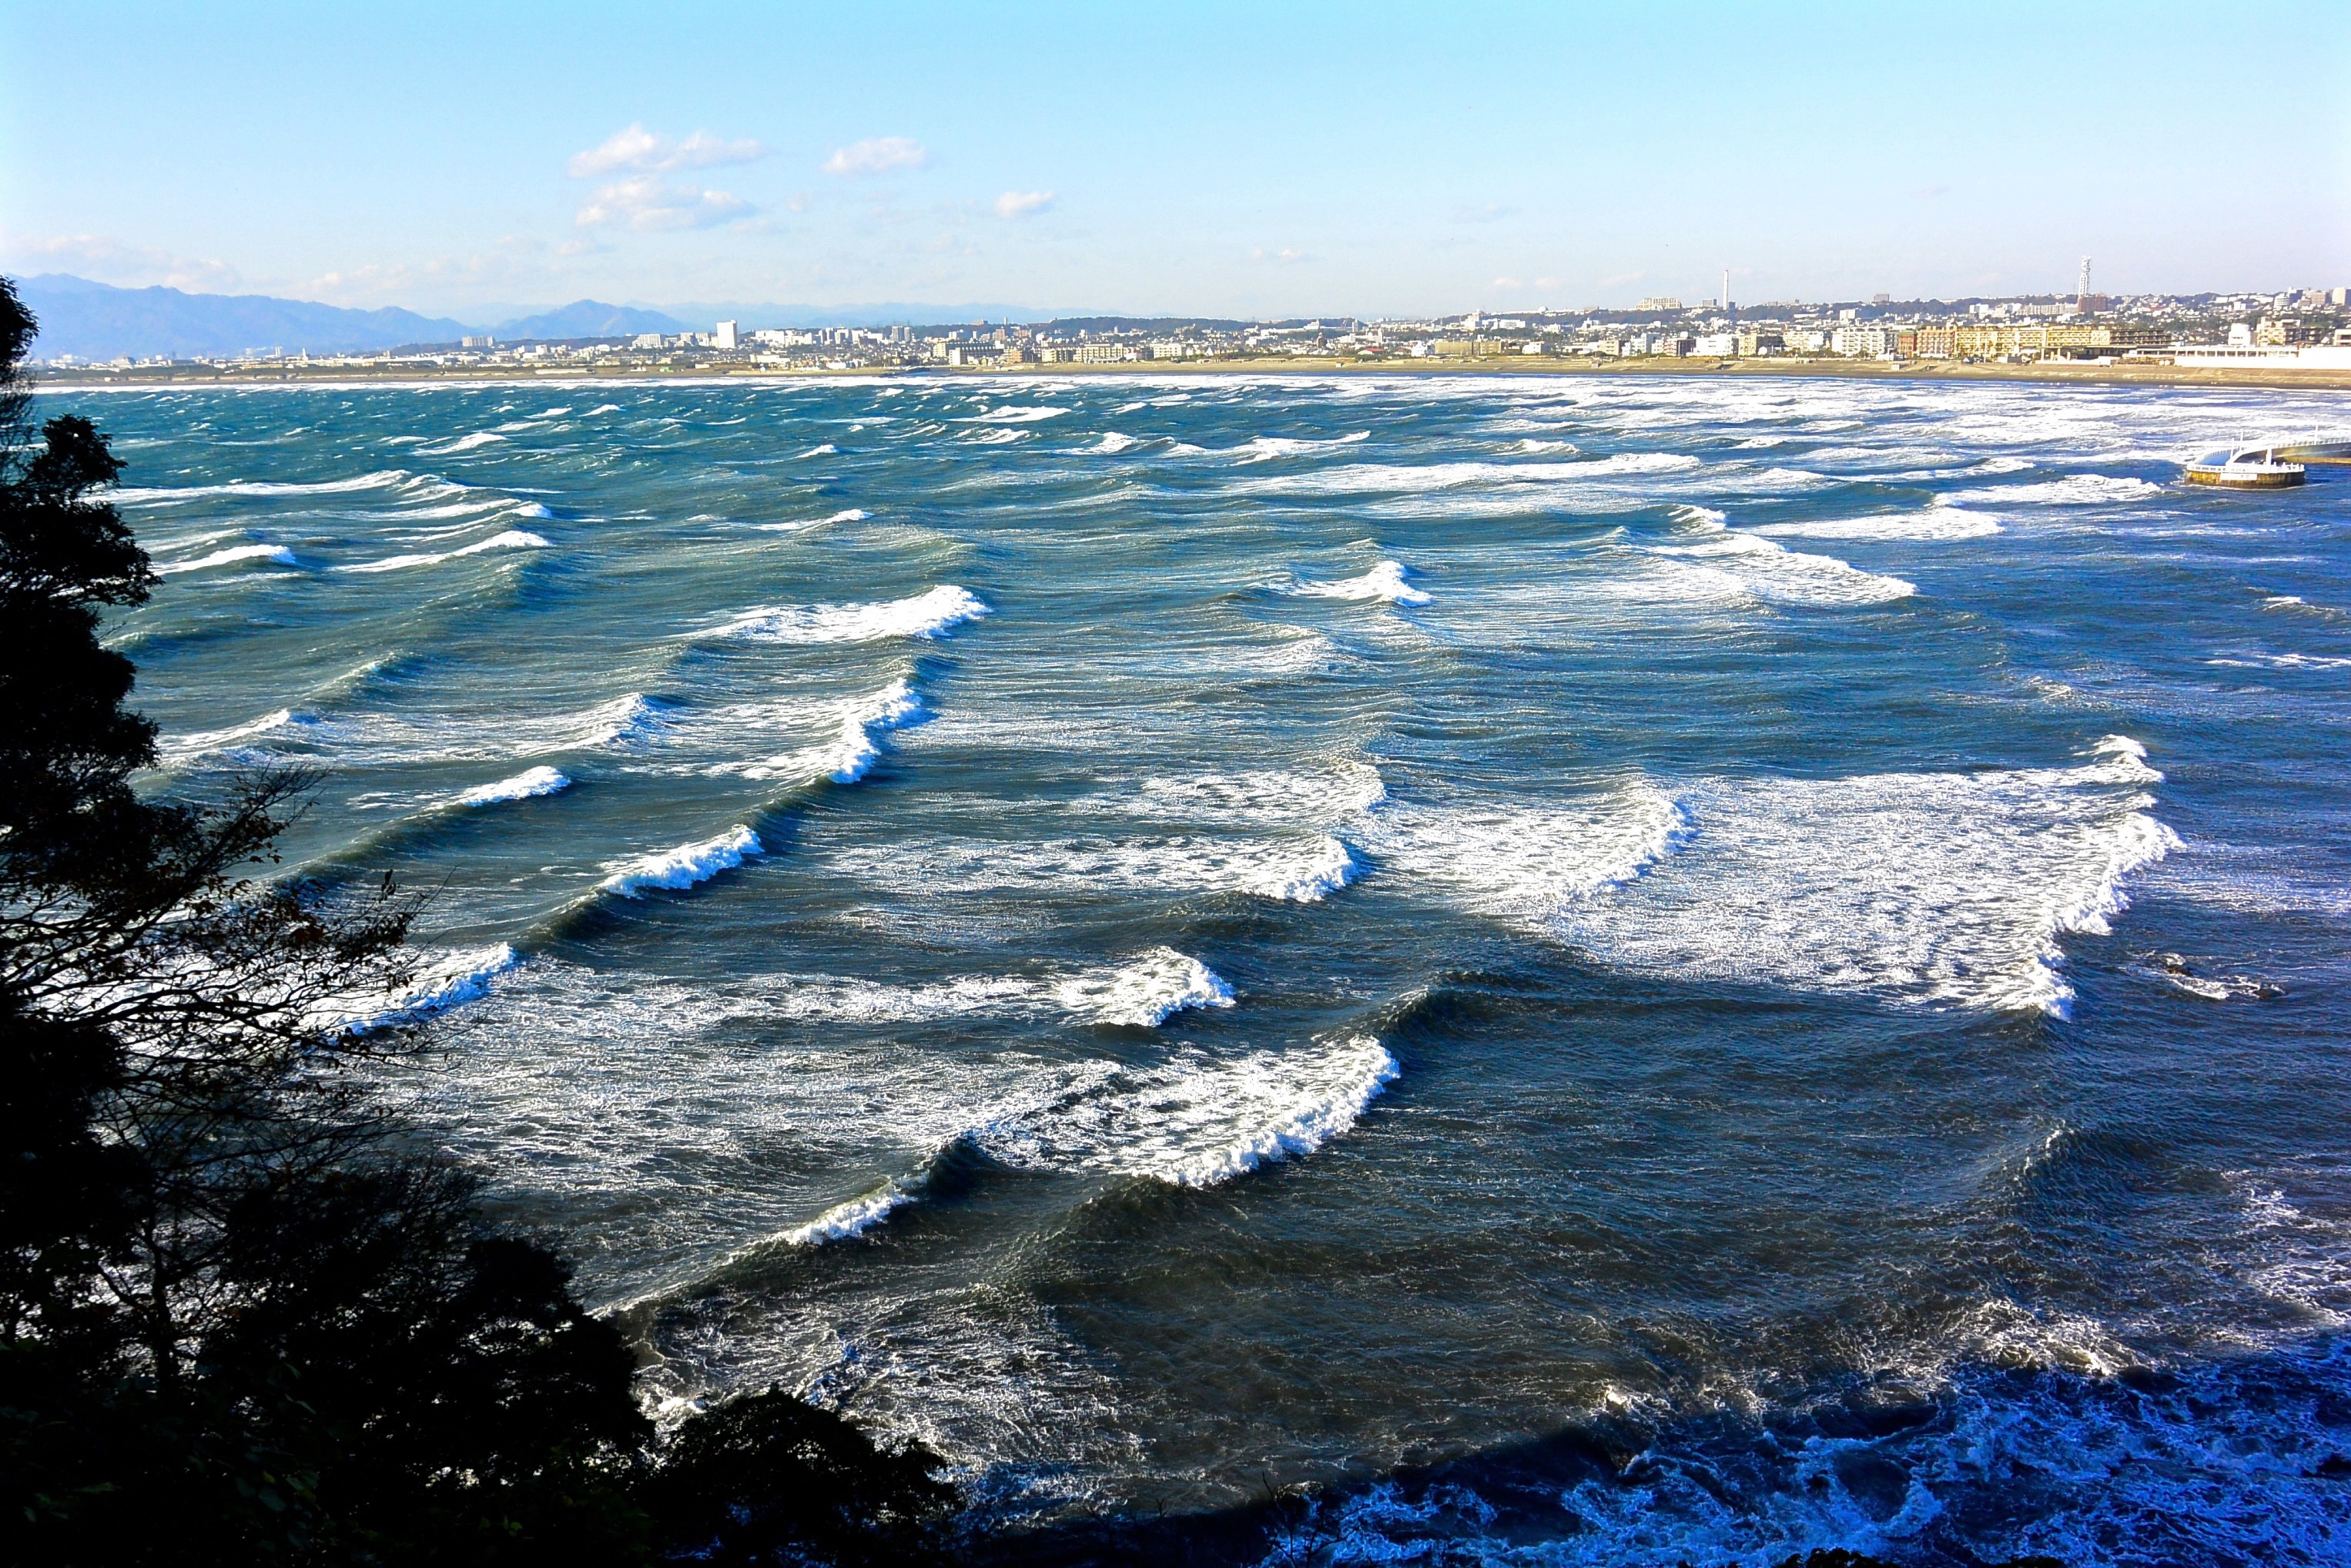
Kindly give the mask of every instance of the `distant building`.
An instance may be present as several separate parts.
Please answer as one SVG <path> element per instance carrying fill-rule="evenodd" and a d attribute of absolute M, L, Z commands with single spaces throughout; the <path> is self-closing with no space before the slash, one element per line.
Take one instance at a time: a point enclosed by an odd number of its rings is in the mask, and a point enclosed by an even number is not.
<path fill-rule="evenodd" d="M 1738 354 L 1739 343 L 1738 335 L 1733 332 L 1700 334 L 1696 340 L 1694 352 L 1700 356 L 1729 357 Z"/>
<path fill-rule="evenodd" d="M 657 350 L 663 346 L 663 335 L 657 332 L 637 334 L 632 340 L 632 346 L 639 349 Z"/>
<path fill-rule="evenodd" d="M 1678 312 L 1685 308 L 1677 297 L 1648 297 L 1640 300 L 1635 308 L 1641 311 Z"/>
<path fill-rule="evenodd" d="M 738 345 L 738 323 L 734 320 L 723 320 L 716 323 L 712 338 L 712 347 L 723 350 L 735 350 Z"/>
<path fill-rule="evenodd" d="M 496 340 L 494 337 L 486 335 L 466 336 L 461 339 L 461 346 L 467 350 L 487 350 L 496 348 Z"/>
<path fill-rule="evenodd" d="M 1830 350 L 1838 355 L 1860 357 L 1877 357 L 1899 350 L 1899 330 L 1877 326 L 1865 326 L 1855 323 L 1837 326 L 1830 334 Z M 1948 350 L 1938 356 L 1924 345 L 1928 332 L 1919 333 L 1921 343 L 1917 352 L 1929 357 L 1949 357 Z M 1946 340 L 1950 329 L 1941 329 Z"/>

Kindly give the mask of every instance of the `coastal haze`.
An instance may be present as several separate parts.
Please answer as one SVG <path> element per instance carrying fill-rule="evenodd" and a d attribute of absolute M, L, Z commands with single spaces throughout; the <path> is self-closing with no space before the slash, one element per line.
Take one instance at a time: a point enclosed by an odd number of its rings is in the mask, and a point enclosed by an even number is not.
<path fill-rule="evenodd" d="M 494 1219 L 549 1240 L 637 1357 L 634 1396 L 668 1438 L 770 1385 L 942 1460 L 973 1561 L 1776 1565 L 1831 1548 L 1910 1568 L 2351 1560 L 2351 1167 L 2344 1145 L 2351 870 L 2351 37 L 2325 6 L 1930 8 L 710 8 L 682 21 L 612 7 L 304 16 L 9 6 L 0 263 L 37 318 L 35 415 L 86 415 L 126 465 L 110 498 L 153 560 L 153 595 L 102 622 L 161 736 L 142 789 L 205 800 L 280 766 L 318 779 L 277 871 L 316 890 L 426 889 L 414 985 L 339 1005 L 338 1027 L 430 1046 L 366 1069 L 407 1141 L 477 1174 Z M 64 69 L 102 34 L 106 90 Z"/>

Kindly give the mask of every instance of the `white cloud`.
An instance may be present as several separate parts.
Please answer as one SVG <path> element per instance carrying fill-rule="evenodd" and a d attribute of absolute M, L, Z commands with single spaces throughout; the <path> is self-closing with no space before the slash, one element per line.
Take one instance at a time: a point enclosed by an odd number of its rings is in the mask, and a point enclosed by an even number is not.
<path fill-rule="evenodd" d="M 925 167 L 928 161 L 928 152 L 917 141 L 904 137 L 883 137 L 862 141 L 836 149 L 823 166 L 825 172 L 840 177 L 855 178 L 872 176 L 896 170 Z"/>
<path fill-rule="evenodd" d="M 1035 191 L 1026 192 L 1006 191 L 996 199 L 993 209 L 1000 219 L 1012 220 L 1048 210 L 1054 201 L 1055 193 L 1050 191 Z"/>
<path fill-rule="evenodd" d="M 621 225 L 645 232 L 705 227 L 747 216 L 755 210 L 747 202 L 725 191 L 669 184 L 649 173 L 600 186 L 593 198 L 578 211 L 576 222 L 581 227 Z"/>
<path fill-rule="evenodd" d="M 60 268 L 102 282 L 136 287 L 156 285 L 193 292 L 235 291 L 245 281 L 236 267 L 220 260 L 183 256 L 154 247 L 130 244 L 111 236 L 88 234 L 42 236 L 0 234 L 0 252 L 10 270 L 18 273 Z"/>
<path fill-rule="evenodd" d="M 632 123 L 596 148 L 576 154 L 566 167 L 570 177 L 585 179 L 625 169 L 656 172 L 750 162 L 767 155 L 768 150 L 754 139 L 729 141 L 699 130 L 681 141 L 647 131 L 642 123 Z"/>
<path fill-rule="evenodd" d="M 1253 261 L 1283 265 L 1292 265 L 1305 262 L 1312 259 L 1308 254 L 1295 249 L 1284 248 L 1270 250 L 1261 247 L 1252 251 L 1250 255 Z"/>

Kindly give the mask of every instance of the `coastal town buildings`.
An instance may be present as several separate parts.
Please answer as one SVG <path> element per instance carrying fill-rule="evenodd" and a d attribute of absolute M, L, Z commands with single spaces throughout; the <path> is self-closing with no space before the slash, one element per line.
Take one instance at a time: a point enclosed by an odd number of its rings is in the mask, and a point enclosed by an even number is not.
<path fill-rule="evenodd" d="M 2107 297 L 2082 287 L 2074 293 L 1943 300 L 1767 301 L 1729 306 L 1721 297 L 1687 307 L 1676 296 L 1649 296 L 1632 308 L 1533 308 L 1417 319 L 1327 318 L 1279 321 L 1101 317 L 1025 323 L 926 324 L 904 321 L 861 326 L 747 325 L 739 319 L 717 320 L 709 331 L 647 332 L 601 339 L 509 342 L 486 335 L 376 353 L 318 355 L 276 348 L 186 364 L 218 375 L 342 369 L 496 372 L 501 366 L 535 374 L 655 373 L 895 369 L 926 365 L 955 371 L 1111 365 L 1134 361 L 1489 361 L 1576 358 L 1587 362 L 1653 360 L 1857 360 L 1965 364 L 2160 360 L 2174 351 L 2279 363 L 2320 362 L 2351 350 L 2351 289 L 2334 287 L 2189 295 Z M 96 367 L 60 357 L 50 370 L 152 372 L 174 361 L 121 360 Z"/>

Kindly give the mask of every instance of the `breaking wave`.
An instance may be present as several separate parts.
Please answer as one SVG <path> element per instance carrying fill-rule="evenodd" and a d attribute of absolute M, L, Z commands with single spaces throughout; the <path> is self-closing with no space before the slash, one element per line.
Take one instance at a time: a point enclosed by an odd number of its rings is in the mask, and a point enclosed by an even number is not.
<path fill-rule="evenodd" d="M 348 564 L 335 568 L 339 572 L 374 573 L 433 564 L 501 549 L 550 548 L 550 541 L 535 533 L 515 528 L 452 550 L 431 553 L 404 554 L 366 562 Z"/>
<path fill-rule="evenodd" d="M 461 807 L 470 808 L 554 794 L 569 787 L 570 781 L 568 777 L 551 767 L 538 766 L 510 778 L 468 789 L 455 797 L 455 803 Z"/>
<path fill-rule="evenodd" d="M 943 585 L 914 597 L 892 601 L 755 609 L 744 612 L 726 622 L 694 635 L 791 643 L 853 643 L 901 637 L 930 640 L 959 624 L 986 616 L 990 607 L 960 586 Z"/>
<path fill-rule="evenodd" d="M 694 886 L 764 852 L 762 842 L 750 827 L 738 825 L 712 839 L 640 857 L 611 868 L 611 874 L 598 884 L 599 890 L 622 897 L 638 898 L 648 889 L 680 890 Z"/>
<path fill-rule="evenodd" d="M 1386 559 L 1358 577 L 1333 582 L 1301 580 L 1286 591 L 1298 596 L 1332 598 L 1361 601 L 1374 601 L 1410 606 L 1431 603 L 1431 595 L 1408 584 L 1405 569 L 1400 562 Z"/>
<path fill-rule="evenodd" d="M 216 551 L 196 559 L 161 565 L 154 568 L 158 576 L 167 576 L 203 570 L 243 560 L 263 560 L 291 567 L 300 565 L 291 549 L 282 546 L 256 544 L 231 548 Z"/>
<path fill-rule="evenodd" d="M 1236 1005 L 1230 986 L 1201 962 L 1164 946 L 1117 969 L 1063 981 L 1055 989 L 1056 999 L 1070 1011 L 1105 1024 L 1154 1029 L 1182 1009 L 1196 1008 L 1227 1009 Z"/>

